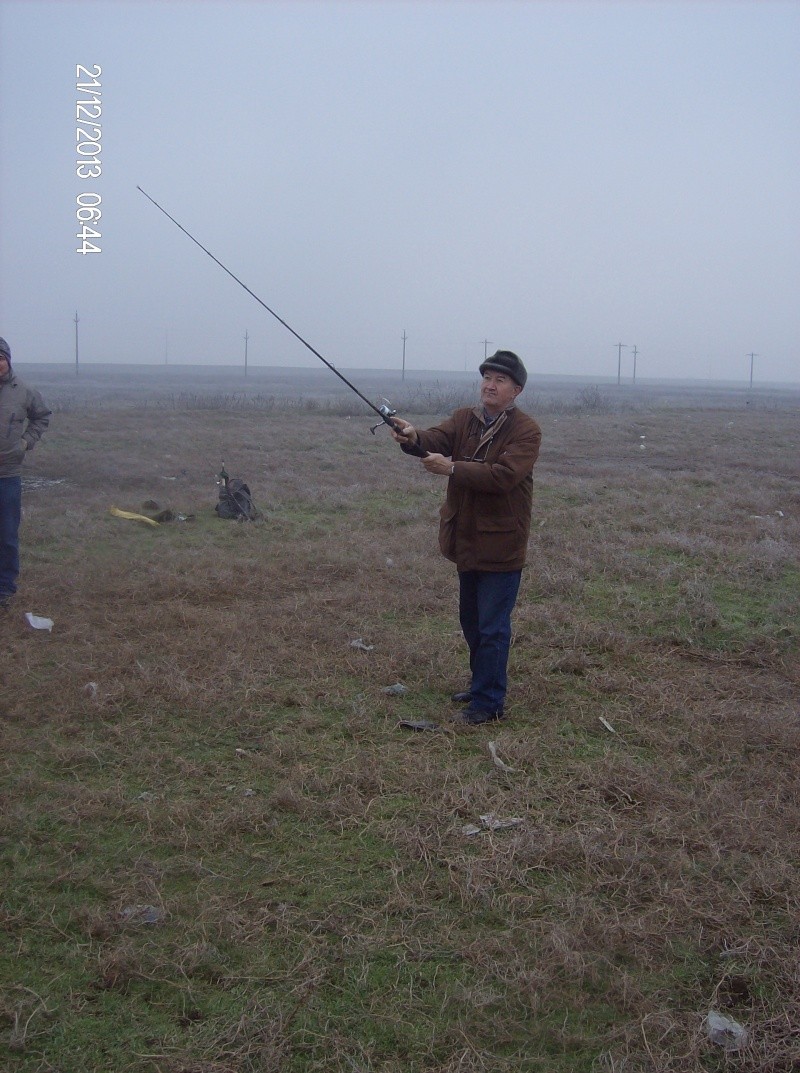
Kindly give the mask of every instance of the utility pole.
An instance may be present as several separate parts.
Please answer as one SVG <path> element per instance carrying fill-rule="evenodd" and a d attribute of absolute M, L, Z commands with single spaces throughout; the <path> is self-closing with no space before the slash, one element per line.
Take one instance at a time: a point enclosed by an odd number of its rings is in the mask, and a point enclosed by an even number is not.
<path fill-rule="evenodd" d="M 753 386 L 754 358 L 759 355 L 753 353 L 749 353 L 751 354 L 747 355 L 750 359 L 750 365 L 749 384 L 751 390 Z"/>
<path fill-rule="evenodd" d="M 617 381 L 618 387 L 621 383 L 621 349 L 627 348 L 627 344 L 618 343 L 616 345 L 618 349 L 618 366 Z"/>
<path fill-rule="evenodd" d="M 406 344 L 407 336 L 406 331 L 404 328 L 402 338 L 403 345 L 402 356 L 402 374 L 401 379 L 404 380 L 405 378 L 405 364 L 406 348 Z"/>
<path fill-rule="evenodd" d="M 75 370 L 76 376 L 78 376 L 79 370 L 79 353 L 78 330 L 79 317 L 76 310 L 74 319 L 75 329 Z"/>
<path fill-rule="evenodd" d="M 248 345 L 249 333 L 247 329 L 244 336 L 245 347 L 244 352 L 244 373 L 246 377 L 248 370 Z"/>
<path fill-rule="evenodd" d="M 488 345 L 491 345 L 491 341 L 485 339 L 483 340 L 484 350 L 484 361 L 486 361 L 488 356 Z"/>
<path fill-rule="evenodd" d="M 635 385 L 636 379 L 636 364 L 637 360 L 638 350 L 637 346 L 632 347 L 633 357 L 633 382 Z"/>

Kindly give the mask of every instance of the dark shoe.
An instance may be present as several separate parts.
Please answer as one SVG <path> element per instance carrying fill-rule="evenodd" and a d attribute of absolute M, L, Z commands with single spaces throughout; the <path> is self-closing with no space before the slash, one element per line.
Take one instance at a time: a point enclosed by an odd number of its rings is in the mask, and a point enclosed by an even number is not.
<path fill-rule="evenodd" d="M 477 710 L 467 707 L 461 714 L 458 722 L 468 725 L 481 725 L 485 723 L 495 721 L 504 718 L 504 713 L 503 709 L 498 709 L 493 711 Z"/>
<path fill-rule="evenodd" d="M 471 691 L 461 691 L 452 695 L 451 699 L 454 704 L 469 704 L 472 699 L 472 695 Z"/>

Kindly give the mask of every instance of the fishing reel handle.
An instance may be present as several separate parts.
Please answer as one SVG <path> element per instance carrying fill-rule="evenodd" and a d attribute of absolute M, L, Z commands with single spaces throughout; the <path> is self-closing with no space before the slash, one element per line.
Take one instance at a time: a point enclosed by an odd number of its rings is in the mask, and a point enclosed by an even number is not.
<path fill-rule="evenodd" d="M 416 457 L 423 458 L 428 457 L 428 452 L 418 444 L 405 444 L 401 446 L 404 452 Z M 396 432 L 402 434 L 402 430 L 391 418 L 395 413 L 382 415 L 387 425 Z"/>
<path fill-rule="evenodd" d="M 385 424 L 394 431 L 402 434 L 402 429 L 391 419 L 396 416 L 397 411 L 385 404 L 380 406 L 377 410 Z M 428 456 L 428 452 L 418 445 L 405 444 L 403 447 L 404 452 L 416 457 L 424 458 Z M 376 425 L 371 431 L 374 431 L 380 425 Z"/>

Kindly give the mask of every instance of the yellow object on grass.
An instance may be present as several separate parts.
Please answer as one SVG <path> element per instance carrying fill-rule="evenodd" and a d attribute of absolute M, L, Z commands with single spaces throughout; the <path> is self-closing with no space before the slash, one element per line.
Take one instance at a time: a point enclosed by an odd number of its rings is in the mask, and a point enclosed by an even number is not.
<path fill-rule="evenodd" d="M 153 526 L 158 527 L 158 523 L 152 519 L 143 515 L 136 513 L 124 511 L 112 505 L 109 512 L 116 517 L 131 520 L 141 521 Z"/>

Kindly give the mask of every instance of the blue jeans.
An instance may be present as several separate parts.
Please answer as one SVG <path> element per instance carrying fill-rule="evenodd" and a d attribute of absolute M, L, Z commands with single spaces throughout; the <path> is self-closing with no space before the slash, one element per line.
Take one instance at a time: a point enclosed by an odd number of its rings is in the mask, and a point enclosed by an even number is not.
<path fill-rule="evenodd" d="M 16 582 L 19 572 L 19 531 L 21 516 L 21 477 L 0 477 L 0 597 L 10 595 L 16 592 Z"/>
<path fill-rule="evenodd" d="M 470 652 L 471 688 L 472 699 L 470 705 L 473 710 L 495 712 L 503 709 L 507 688 L 507 666 L 511 640 L 511 614 L 517 598 L 522 571 L 500 572 L 466 571 L 459 573 L 460 594 L 459 611 L 460 624 Z"/>

